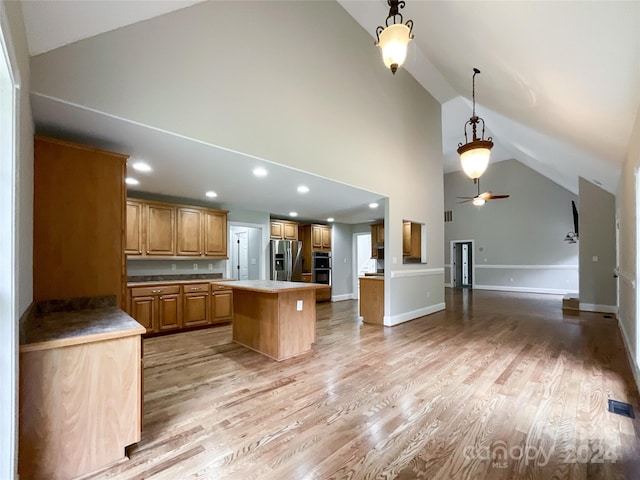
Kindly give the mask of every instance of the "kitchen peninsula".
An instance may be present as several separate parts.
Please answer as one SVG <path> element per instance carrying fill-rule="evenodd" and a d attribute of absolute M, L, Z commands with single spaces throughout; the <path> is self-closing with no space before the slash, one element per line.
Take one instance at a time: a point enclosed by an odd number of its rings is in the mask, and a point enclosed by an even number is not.
<path fill-rule="evenodd" d="M 283 360 L 309 352 L 315 340 L 316 306 L 316 289 L 325 287 L 320 284 L 296 282 L 261 280 L 224 281 L 224 286 L 233 288 L 233 341 L 278 361 Z"/>

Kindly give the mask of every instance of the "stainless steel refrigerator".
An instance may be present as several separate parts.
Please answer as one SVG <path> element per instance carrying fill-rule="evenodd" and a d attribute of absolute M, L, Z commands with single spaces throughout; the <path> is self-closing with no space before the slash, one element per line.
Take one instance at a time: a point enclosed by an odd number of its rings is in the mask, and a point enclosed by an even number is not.
<path fill-rule="evenodd" d="M 302 242 L 290 240 L 271 240 L 271 272 L 270 279 L 282 281 L 302 281 Z"/>

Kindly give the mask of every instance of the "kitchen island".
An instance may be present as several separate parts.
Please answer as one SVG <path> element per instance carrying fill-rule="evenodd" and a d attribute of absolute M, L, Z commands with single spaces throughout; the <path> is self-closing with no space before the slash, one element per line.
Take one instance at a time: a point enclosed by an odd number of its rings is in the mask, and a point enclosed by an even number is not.
<path fill-rule="evenodd" d="M 232 323 L 233 341 L 278 361 L 294 357 L 311 351 L 312 345 L 315 341 L 316 303 L 316 289 L 325 287 L 325 285 L 310 283 L 262 280 L 241 280 L 224 282 L 225 286 L 233 288 L 233 318 Z"/>

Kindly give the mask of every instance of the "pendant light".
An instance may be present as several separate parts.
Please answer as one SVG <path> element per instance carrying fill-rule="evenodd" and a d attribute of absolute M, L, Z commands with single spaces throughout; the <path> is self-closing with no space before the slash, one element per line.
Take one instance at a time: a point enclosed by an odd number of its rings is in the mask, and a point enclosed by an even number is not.
<path fill-rule="evenodd" d="M 390 10 L 385 22 L 385 26 L 377 26 L 376 33 L 377 40 L 374 45 L 381 47 L 383 61 L 386 67 L 391 69 L 392 73 L 395 74 L 398 68 L 404 63 L 406 57 L 408 42 L 414 38 L 412 34 L 413 21 L 409 20 L 403 24 L 403 17 L 399 10 L 405 6 L 405 0 L 387 0 Z M 391 19 L 392 23 L 388 23 Z"/>
<path fill-rule="evenodd" d="M 475 110 L 475 75 L 481 73 L 479 69 L 473 68 L 474 73 L 472 79 L 472 91 L 473 111 L 472 116 L 465 124 L 465 144 L 459 143 L 457 151 L 460 156 L 463 171 L 471 178 L 475 181 L 483 174 L 487 167 L 489 162 L 490 152 L 493 145 L 491 136 L 485 140 L 484 136 L 485 124 L 484 120 L 476 115 Z M 472 140 L 468 141 L 467 128 L 470 125 L 472 129 Z M 477 135 L 477 128 L 480 121 L 482 124 L 482 131 L 480 139 Z"/>

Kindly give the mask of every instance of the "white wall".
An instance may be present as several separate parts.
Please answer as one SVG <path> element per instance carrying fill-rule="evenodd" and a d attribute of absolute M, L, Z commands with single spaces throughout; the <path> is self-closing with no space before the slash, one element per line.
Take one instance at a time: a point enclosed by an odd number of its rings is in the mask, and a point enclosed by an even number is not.
<path fill-rule="evenodd" d="M 33 125 L 28 93 L 30 84 L 29 57 L 20 2 L 7 2 L 3 0 L 0 3 L 0 27 L 14 83 L 17 88 L 14 92 L 16 116 L 13 120 L 14 134 L 14 159 L 2 159 L 10 162 L 13 173 L 13 204 L 9 207 L 14 227 L 1 233 L 9 238 L 12 245 L 14 270 L 12 303 L 10 315 L 0 318 L 1 361 L 0 372 L 0 472 L 0 478 L 15 478 L 17 471 L 17 423 L 18 387 L 18 347 L 19 317 L 23 315 L 30 305 L 33 297 L 32 256 L 33 236 Z"/>
<path fill-rule="evenodd" d="M 241 2 L 207 2 L 66 46 L 32 58 L 33 91 L 60 99 L 303 170 L 387 196 L 388 271 L 409 269 L 402 262 L 402 219 L 408 218 L 427 225 L 429 268 L 441 270 L 438 275 L 412 277 L 410 291 L 403 288 L 405 280 L 389 278 L 384 312 L 390 320 L 425 313 L 434 305 L 443 305 L 442 145 L 440 105 L 404 69 L 394 76 L 383 66 L 369 32 L 365 32 L 336 2 L 245 1 Z M 241 19 L 241 33 L 237 21 L 224 21 L 220 19 Z M 401 261 L 392 264 L 393 255 Z"/>
<path fill-rule="evenodd" d="M 580 253 L 579 257 L 580 271 L 579 291 L 580 309 L 585 310 L 605 312 L 616 312 L 616 281 L 613 276 L 616 263 L 615 197 L 608 192 L 584 178 L 579 178 L 579 235 Z"/>
<path fill-rule="evenodd" d="M 332 225 L 332 300 L 337 301 L 353 298 L 353 237 L 351 225 L 336 223 Z"/>
<path fill-rule="evenodd" d="M 637 216 L 638 197 L 636 192 L 638 188 L 638 170 L 640 166 L 640 109 L 639 107 L 631 136 L 630 142 L 620 178 L 616 198 L 616 216 L 619 220 L 619 271 L 618 285 L 619 293 L 618 316 L 620 327 L 631 362 L 638 387 L 640 388 L 640 330 L 637 299 L 638 272 L 637 265 L 638 260 L 637 255 L 638 229 Z"/>
<path fill-rule="evenodd" d="M 470 203 L 460 203 L 459 196 L 471 197 L 477 194 L 477 188 L 463 172 L 455 172 L 445 175 L 445 210 L 453 210 L 453 222 L 445 222 L 445 245 L 446 264 L 450 264 L 450 242 L 457 240 L 474 240 L 475 274 L 473 278 L 473 288 L 556 293 L 578 292 L 578 266 L 579 244 L 569 244 L 563 240 L 567 233 L 574 231 L 571 201 L 578 202 L 577 196 L 516 160 L 509 160 L 491 164 L 480 179 L 480 192 L 491 191 L 495 194 L 509 194 L 510 198 L 491 200 L 482 206 L 475 206 Z M 447 284 L 451 282 L 449 268 L 446 269 Z"/>

